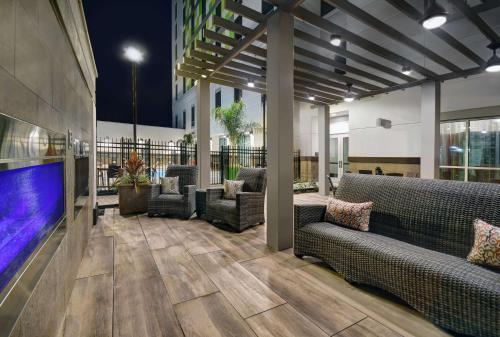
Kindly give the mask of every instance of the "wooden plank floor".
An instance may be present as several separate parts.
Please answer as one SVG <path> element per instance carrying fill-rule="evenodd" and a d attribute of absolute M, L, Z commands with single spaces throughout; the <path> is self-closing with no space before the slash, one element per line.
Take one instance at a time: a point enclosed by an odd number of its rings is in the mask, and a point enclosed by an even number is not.
<path fill-rule="evenodd" d="M 449 335 L 423 318 L 415 311 L 382 292 L 352 286 L 318 260 L 311 258 L 297 259 L 291 250 L 274 252 L 265 245 L 266 231 L 265 225 L 251 228 L 242 233 L 228 233 L 198 219 L 185 220 L 162 218 L 149 218 L 145 215 L 121 217 L 117 209 L 107 209 L 92 232 L 89 244 L 85 253 L 67 310 L 63 337 L 156 337 L 179 336 L 222 337 L 226 336 L 289 337 L 376 337 L 417 336 L 436 337 Z M 295 195 L 295 203 L 325 204 L 327 199 L 316 194 Z"/>

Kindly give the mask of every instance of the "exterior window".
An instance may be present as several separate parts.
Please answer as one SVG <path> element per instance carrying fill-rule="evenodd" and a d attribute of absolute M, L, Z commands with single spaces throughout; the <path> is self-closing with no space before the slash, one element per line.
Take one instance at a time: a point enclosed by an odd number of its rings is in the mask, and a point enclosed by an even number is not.
<path fill-rule="evenodd" d="M 457 121 L 442 123 L 440 128 L 441 138 L 440 161 L 440 179 L 485 182 L 500 183 L 500 118 L 488 119 Z"/>
<path fill-rule="evenodd" d="M 228 144 L 227 138 L 223 136 L 222 136 L 220 137 L 219 138 L 219 147 L 227 146 Z"/>
<path fill-rule="evenodd" d="M 234 88 L 234 102 L 239 102 L 241 100 L 242 96 L 242 90 L 237 88 Z"/>
<path fill-rule="evenodd" d="M 186 78 L 183 77 L 183 94 L 187 93 L 186 92 Z"/>
<path fill-rule="evenodd" d="M 202 0 L 201 2 L 202 10 L 202 19 L 204 19 L 206 15 L 206 0 Z"/>
<path fill-rule="evenodd" d="M 216 91 L 215 96 L 215 107 L 218 108 L 216 107 L 221 107 L 221 91 L 220 89 Z"/>
<path fill-rule="evenodd" d="M 177 1 L 174 6 L 174 15 L 176 21 L 177 19 L 177 7 L 178 9 L 177 5 Z"/>
<path fill-rule="evenodd" d="M 222 15 L 222 11 L 221 4 L 219 4 L 216 9 L 216 16 L 217 16 L 221 17 Z"/>
<path fill-rule="evenodd" d="M 175 100 L 178 100 L 178 86 L 176 83 L 175 88 Z"/>
<path fill-rule="evenodd" d="M 178 55 L 177 48 L 177 44 L 175 44 L 174 53 L 174 58 L 176 64 L 177 62 L 177 53 Z"/>
<path fill-rule="evenodd" d="M 186 127 L 186 110 L 184 110 L 183 113 L 183 121 L 182 128 L 185 129 Z"/>
<path fill-rule="evenodd" d="M 178 116 L 176 113 L 175 118 L 175 128 L 178 128 Z"/>
<path fill-rule="evenodd" d="M 196 124 L 195 119 L 195 107 L 196 106 L 192 105 L 191 110 L 191 127 L 194 128 Z"/>

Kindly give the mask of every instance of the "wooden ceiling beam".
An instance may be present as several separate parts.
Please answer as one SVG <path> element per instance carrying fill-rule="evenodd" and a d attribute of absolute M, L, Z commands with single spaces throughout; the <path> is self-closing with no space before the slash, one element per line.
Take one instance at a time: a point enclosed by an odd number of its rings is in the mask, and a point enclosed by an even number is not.
<path fill-rule="evenodd" d="M 429 31 L 440 38 L 456 50 L 465 56 L 478 65 L 484 65 L 485 61 L 479 56 L 456 39 L 451 35 L 441 28 L 436 28 Z M 385 0 L 389 3 L 394 7 L 411 19 L 418 22 L 422 19 L 423 15 L 420 11 L 404 0 Z"/>
<path fill-rule="evenodd" d="M 374 29 L 383 34 L 387 37 L 402 44 L 424 56 L 436 63 L 454 72 L 463 70 L 448 60 L 403 34 L 399 31 L 346 0 L 323 0 L 327 3 L 337 8 L 366 25 Z"/>
<path fill-rule="evenodd" d="M 331 34 L 339 34 L 346 40 L 372 53 L 401 66 L 406 65 L 410 66 L 410 68 L 428 78 L 435 78 L 439 75 L 414 62 L 395 53 L 373 42 L 351 32 L 313 13 L 302 7 L 297 7 L 293 13 L 297 18 Z"/>
<path fill-rule="evenodd" d="M 452 1 L 452 4 L 466 17 L 481 31 L 483 35 L 487 37 L 492 43 L 500 43 L 500 37 L 484 20 L 463 1 Z"/>

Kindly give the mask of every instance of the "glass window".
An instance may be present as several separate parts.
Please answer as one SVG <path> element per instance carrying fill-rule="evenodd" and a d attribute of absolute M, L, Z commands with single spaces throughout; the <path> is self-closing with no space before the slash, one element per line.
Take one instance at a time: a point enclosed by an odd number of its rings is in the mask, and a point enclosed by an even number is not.
<path fill-rule="evenodd" d="M 242 90 L 237 88 L 234 88 L 234 102 L 239 102 L 242 98 Z"/>
<path fill-rule="evenodd" d="M 192 105 L 191 110 L 191 127 L 195 127 L 195 107 L 196 106 Z"/>
<path fill-rule="evenodd" d="M 185 129 L 186 127 L 186 110 L 183 110 L 183 115 L 182 128 Z"/>
<path fill-rule="evenodd" d="M 216 91 L 215 96 L 215 107 L 218 108 L 216 107 L 221 107 L 221 91 L 220 89 Z"/>
<path fill-rule="evenodd" d="M 442 123 L 440 128 L 441 136 L 440 161 L 440 178 L 443 179 L 482 182 L 500 183 L 500 118 L 488 119 L 472 120 Z"/>

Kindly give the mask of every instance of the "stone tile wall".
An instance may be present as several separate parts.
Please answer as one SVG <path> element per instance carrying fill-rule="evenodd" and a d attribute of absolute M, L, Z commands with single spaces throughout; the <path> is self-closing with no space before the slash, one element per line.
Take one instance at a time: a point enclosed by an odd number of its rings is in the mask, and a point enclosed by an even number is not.
<path fill-rule="evenodd" d="M 0 113 L 8 115 L 66 135 L 70 129 L 75 137 L 94 144 L 95 126 L 94 116 L 95 80 L 97 75 L 81 6 L 81 2 L 77 0 L 0 0 Z M 68 150 L 66 161 L 66 187 L 67 231 L 65 236 L 40 279 L 10 336 L 16 337 L 39 336 L 57 336 L 62 326 L 64 313 L 92 223 L 92 197 L 76 220 L 73 215 L 73 201 L 74 165 L 72 150 Z M 94 186 L 92 176 L 89 183 Z"/>

